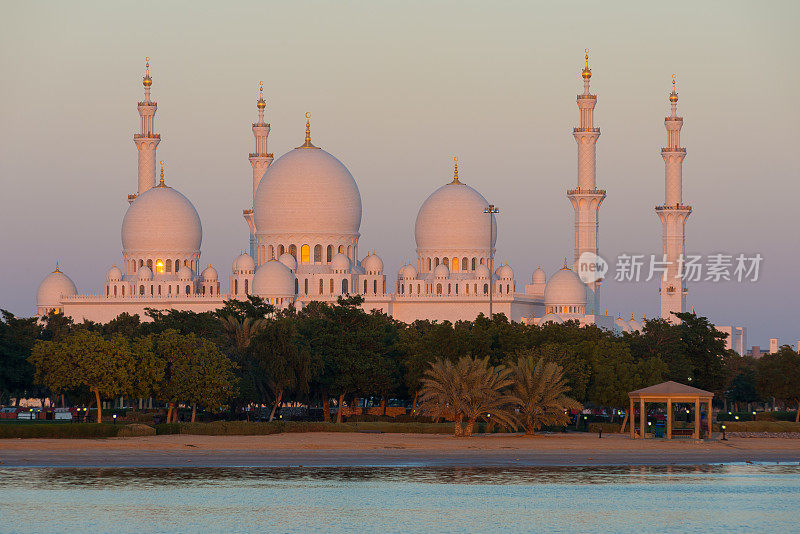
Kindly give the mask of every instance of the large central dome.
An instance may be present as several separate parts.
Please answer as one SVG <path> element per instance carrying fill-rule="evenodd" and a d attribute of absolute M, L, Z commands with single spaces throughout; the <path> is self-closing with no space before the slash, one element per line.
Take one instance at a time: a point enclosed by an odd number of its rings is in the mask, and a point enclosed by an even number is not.
<path fill-rule="evenodd" d="M 128 253 L 161 253 L 174 251 L 191 254 L 199 251 L 202 239 L 202 225 L 198 214 L 189 199 L 175 189 L 166 186 L 162 185 L 149 189 L 137 197 L 129 207 L 124 217 L 121 234 L 124 251 Z"/>
<path fill-rule="evenodd" d="M 435 251 L 488 250 L 490 237 L 490 216 L 483 211 L 490 205 L 480 193 L 471 187 L 454 179 L 452 182 L 437 189 L 423 203 L 418 213 L 415 225 L 415 235 L 418 251 Z M 496 242 L 497 234 L 496 221 L 492 215 L 492 249 Z"/>
<path fill-rule="evenodd" d="M 324 150 L 312 146 L 296 148 L 285 154 L 269 166 L 258 186 L 254 200 L 255 225 L 259 234 L 333 234 L 358 235 L 362 212 L 361 196 L 353 176 L 339 160 Z"/>

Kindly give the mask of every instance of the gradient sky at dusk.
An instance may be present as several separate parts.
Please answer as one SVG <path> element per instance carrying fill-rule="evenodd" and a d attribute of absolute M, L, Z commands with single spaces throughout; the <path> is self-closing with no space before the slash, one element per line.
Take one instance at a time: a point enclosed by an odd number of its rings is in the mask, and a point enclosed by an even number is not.
<path fill-rule="evenodd" d="M 573 212 L 564 190 L 576 185 L 576 145 L 570 130 L 579 123 L 575 95 L 582 90 L 583 48 L 589 47 L 600 139 L 597 148 L 597 184 L 609 192 L 600 212 L 600 251 L 608 259 L 622 253 L 661 254 L 661 225 L 652 207 L 663 202 L 664 166 L 659 150 L 667 141 L 663 122 L 672 73 L 676 73 L 687 156 L 684 165 L 684 201 L 695 209 L 686 226 L 687 253 L 763 254 L 764 259 L 758 283 L 693 283 L 687 302 L 716 323 L 748 326 L 748 344 L 765 346 L 770 336 L 794 345 L 798 339 L 800 162 L 797 130 L 800 125 L 800 42 L 796 28 L 800 15 L 799 2 L 427 2 L 137 2 L 6 2 L 0 22 L 0 187 L 0 306 L 20 315 L 32 315 L 37 285 L 58 261 L 83 292 L 101 292 L 106 270 L 121 259 L 120 225 L 127 205 L 126 194 L 136 191 L 137 153 L 131 137 L 138 127 L 136 102 L 141 99 L 145 55 L 150 57 L 157 130 L 162 136 L 157 158 L 166 160 L 166 182 L 191 198 L 203 221 L 202 265 L 214 264 L 226 285 L 232 258 L 247 246 L 247 228 L 240 211 L 250 206 L 252 132 L 259 79 L 263 81 L 271 131 L 268 148 L 277 156 L 302 143 L 305 111 L 311 111 L 313 141 L 339 158 L 356 177 L 364 205 L 360 245 L 362 255 L 374 249 L 383 257 L 391 288 L 400 264 L 415 257 L 413 227 L 418 207 L 435 188 L 451 179 L 453 154 L 459 156 L 460 177 L 501 208 L 497 260 L 511 262 L 520 291 L 538 264 L 550 275 L 573 250 Z M 601 308 L 612 314 L 654 317 L 658 309 L 657 282 L 617 283 L 609 278 L 601 293 Z"/>

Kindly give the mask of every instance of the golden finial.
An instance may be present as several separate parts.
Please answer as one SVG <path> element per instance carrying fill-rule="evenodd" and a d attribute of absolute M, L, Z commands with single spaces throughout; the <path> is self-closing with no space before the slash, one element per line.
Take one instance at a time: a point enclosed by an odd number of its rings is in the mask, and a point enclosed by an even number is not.
<path fill-rule="evenodd" d="M 160 163 L 161 167 L 160 174 L 160 182 L 158 186 L 159 187 L 166 187 L 164 179 L 164 160 L 161 160 Z"/>
<path fill-rule="evenodd" d="M 143 83 L 144 87 L 150 87 L 152 84 L 152 80 L 149 74 L 149 57 L 146 57 L 146 74 L 144 78 L 143 79 Z"/>
<path fill-rule="evenodd" d="M 260 86 L 259 93 L 259 99 L 257 102 L 257 106 L 259 110 L 263 110 L 266 106 L 266 104 L 263 98 L 263 81 L 258 82 Z"/>
<path fill-rule="evenodd" d="M 453 156 L 454 164 L 454 175 L 453 179 L 451 183 L 454 184 L 459 184 L 458 171 L 458 163 L 457 156 Z"/>
<path fill-rule="evenodd" d="M 621 312 L 619 312 L 618 315 L 618 319 L 622 320 L 621 319 Z"/>
<path fill-rule="evenodd" d="M 678 95 L 676 91 L 675 84 L 676 86 L 676 76 L 674 73 L 672 76 L 672 91 L 669 97 L 669 101 L 672 103 L 677 103 L 678 99 Z"/>
<path fill-rule="evenodd" d="M 320 148 L 315 146 L 311 142 L 310 125 L 310 121 L 311 113 L 307 111 L 305 115 L 307 119 L 306 126 L 305 144 L 297 148 Z"/>
<path fill-rule="evenodd" d="M 567 259 L 565 256 L 564 260 L 564 264 L 562 270 L 567 270 L 568 268 L 567 263 Z"/>
<path fill-rule="evenodd" d="M 55 273 L 59 273 L 61 272 L 59 268 L 59 262 L 57 259 L 56 265 L 56 269 L 52 272 Z"/>
<path fill-rule="evenodd" d="M 634 315 L 635 314 L 631 313 L 631 320 L 634 320 Z"/>
<path fill-rule="evenodd" d="M 585 51 L 585 66 L 582 72 L 582 77 L 586 80 L 588 81 L 591 77 L 591 71 L 589 67 L 588 58 L 589 58 L 588 53 L 588 48 L 586 48 Z"/>

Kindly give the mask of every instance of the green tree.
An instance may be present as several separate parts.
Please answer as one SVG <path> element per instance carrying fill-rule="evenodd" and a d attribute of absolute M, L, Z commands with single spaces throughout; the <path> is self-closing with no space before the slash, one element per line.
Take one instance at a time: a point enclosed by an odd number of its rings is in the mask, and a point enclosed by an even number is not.
<path fill-rule="evenodd" d="M 800 401 L 800 355 L 785 344 L 775 354 L 767 354 L 758 359 L 756 371 L 757 389 L 761 396 L 765 398 L 773 397 L 783 402 L 787 405 L 792 404 L 797 406 Z M 795 422 L 800 422 L 800 406 L 797 407 Z"/>
<path fill-rule="evenodd" d="M 531 355 L 519 357 L 517 361 L 511 365 L 511 399 L 518 412 L 510 412 L 517 423 L 525 429 L 526 435 L 532 435 L 543 425 L 565 425 L 570 421 L 566 411 L 571 409 L 580 410 L 583 405 L 566 395 L 570 390 L 562 368 L 554 362 L 548 362 L 541 358 L 536 359 Z"/>
<path fill-rule="evenodd" d="M 36 380 L 46 386 L 54 393 L 59 393 L 85 386 L 94 394 L 98 410 L 97 423 L 102 422 L 102 398 L 113 397 L 124 393 L 130 389 L 130 378 L 129 374 L 131 353 L 128 341 L 118 335 L 106 340 L 98 332 L 79 330 L 66 335 L 59 341 L 39 341 L 33 348 L 30 360 L 36 369 Z"/>
<path fill-rule="evenodd" d="M 686 354 L 691 366 L 691 372 L 686 379 L 691 379 L 692 386 L 713 392 L 720 395 L 724 392 L 726 379 L 724 360 L 726 354 L 725 341 L 727 334 L 717 330 L 707 318 L 687 312 L 674 314 L 683 322 L 676 326 L 681 336 L 681 340 L 685 347 Z"/>
<path fill-rule="evenodd" d="M 33 347 L 41 333 L 41 328 L 35 318 L 22 319 L 5 310 L 1 310 L 3 319 L 0 323 L 0 404 L 4 403 L 12 397 L 18 402 L 20 398 L 32 394 L 36 389 L 34 382 L 34 367 L 28 360 Z"/>

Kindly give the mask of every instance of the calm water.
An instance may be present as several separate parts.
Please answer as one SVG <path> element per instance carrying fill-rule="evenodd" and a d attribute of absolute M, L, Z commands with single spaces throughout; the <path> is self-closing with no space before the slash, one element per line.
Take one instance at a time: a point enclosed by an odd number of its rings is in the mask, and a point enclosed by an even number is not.
<path fill-rule="evenodd" d="M 800 506 L 800 467 L 787 465 L 524 468 L 518 469 L 408 468 L 13 468 L 0 470 L 0 532 L 256 532 L 363 531 L 384 532 L 463 531 L 634 532 L 694 531 L 705 532 L 798 532 L 797 511 Z"/>

